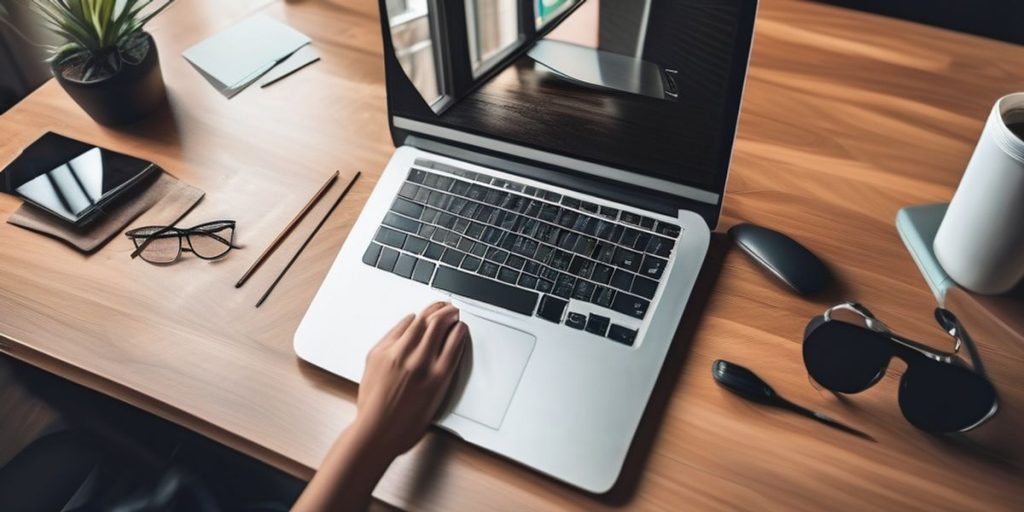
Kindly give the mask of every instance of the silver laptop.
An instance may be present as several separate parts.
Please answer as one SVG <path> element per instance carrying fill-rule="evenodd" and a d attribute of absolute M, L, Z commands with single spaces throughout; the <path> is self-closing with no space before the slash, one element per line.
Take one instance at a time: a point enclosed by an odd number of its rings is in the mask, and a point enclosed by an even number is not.
<path fill-rule="evenodd" d="M 452 405 L 436 424 L 461 438 L 594 494 L 610 490 L 618 476 L 703 262 L 721 208 L 752 37 L 756 0 L 519 1 L 515 0 L 381 0 L 389 122 L 396 150 L 296 333 L 293 347 L 301 359 L 359 383 L 368 351 L 401 317 L 439 299 L 457 304 L 473 336 L 453 392 Z"/>

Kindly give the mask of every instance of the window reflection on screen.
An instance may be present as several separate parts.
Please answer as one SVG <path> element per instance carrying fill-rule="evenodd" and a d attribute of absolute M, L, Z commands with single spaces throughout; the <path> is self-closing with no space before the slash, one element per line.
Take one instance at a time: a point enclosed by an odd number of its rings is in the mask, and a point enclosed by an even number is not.
<path fill-rule="evenodd" d="M 438 65 L 431 27 L 430 14 L 427 0 L 387 0 L 387 10 L 395 54 L 401 66 L 410 80 L 420 93 L 428 105 L 434 105 L 444 94 L 442 78 Z"/>
<path fill-rule="evenodd" d="M 536 28 L 539 29 L 554 18 L 579 0 L 536 0 Z"/>
<path fill-rule="evenodd" d="M 518 0 L 465 0 L 470 56 L 473 73 L 478 74 L 486 69 L 489 61 L 500 55 L 502 51 L 511 48 L 519 39 L 520 35 L 518 9 Z"/>

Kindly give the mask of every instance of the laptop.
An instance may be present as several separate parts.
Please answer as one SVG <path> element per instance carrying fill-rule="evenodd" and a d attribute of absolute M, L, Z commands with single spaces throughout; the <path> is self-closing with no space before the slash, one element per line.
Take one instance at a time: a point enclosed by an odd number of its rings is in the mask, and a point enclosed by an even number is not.
<path fill-rule="evenodd" d="M 451 392 L 450 404 L 435 424 L 459 438 L 586 491 L 600 494 L 613 488 L 707 253 L 710 236 L 719 219 L 738 119 L 756 11 L 756 0 L 538 1 L 494 0 L 381 0 L 381 11 L 389 125 L 396 149 L 295 334 L 294 350 L 302 360 L 359 383 L 368 351 L 400 318 L 438 300 L 455 303 L 472 337 Z"/>

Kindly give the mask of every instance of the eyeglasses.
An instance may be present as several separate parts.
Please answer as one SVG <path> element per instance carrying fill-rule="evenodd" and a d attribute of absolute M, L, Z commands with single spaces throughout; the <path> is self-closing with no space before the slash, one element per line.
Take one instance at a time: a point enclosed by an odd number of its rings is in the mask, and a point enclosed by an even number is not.
<path fill-rule="evenodd" d="M 184 230 L 173 226 L 150 226 L 134 229 L 125 233 L 132 241 L 136 248 L 131 257 L 141 256 L 143 260 L 156 264 L 169 264 L 178 260 L 183 250 L 193 253 L 200 258 L 210 260 L 221 258 L 232 249 L 238 247 L 233 244 L 235 221 L 224 220 L 205 223 Z"/>
<path fill-rule="evenodd" d="M 833 307 L 811 320 L 804 333 L 803 356 L 806 369 L 814 381 L 831 391 L 850 394 L 861 392 L 880 382 L 893 356 L 906 362 L 907 368 L 900 381 L 898 399 L 901 410 L 906 419 L 917 428 L 934 433 L 966 432 L 989 420 L 998 411 L 998 399 L 994 387 L 985 376 L 976 348 L 966 331 L 953 314 L 943 308 L 937 308 L 935 314 L 937 322 L 954 340 L 953 352 L 941 352 L 893 333 L 866 308 L 856 303 L 844 303 Z M 973 370 L 957 355 L 962 345 L 966 345 L 973 364 Z"/>

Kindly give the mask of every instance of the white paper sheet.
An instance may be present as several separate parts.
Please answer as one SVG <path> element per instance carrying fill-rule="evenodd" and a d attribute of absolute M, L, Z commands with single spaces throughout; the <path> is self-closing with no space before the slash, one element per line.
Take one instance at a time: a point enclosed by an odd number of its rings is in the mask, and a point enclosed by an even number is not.
<path fill-rule="evenodd" d="M 182 55 L 225 96 L 230 97 L 246 87 L 279 62 L 311 42 L 308 36 L 263 14 L 258 14 L 212 36 L 186 50 Z"/>

